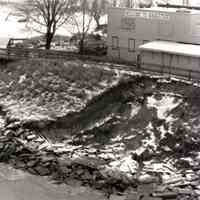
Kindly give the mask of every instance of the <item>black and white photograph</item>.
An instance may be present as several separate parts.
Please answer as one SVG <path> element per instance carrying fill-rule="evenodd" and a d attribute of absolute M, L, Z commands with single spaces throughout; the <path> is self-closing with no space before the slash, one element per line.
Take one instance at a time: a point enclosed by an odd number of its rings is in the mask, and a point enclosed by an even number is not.
<path fill-rule="evenodd" d="M 0 0 L 0 200 L 200 200 L 200 12 L 200 0 Z"/>

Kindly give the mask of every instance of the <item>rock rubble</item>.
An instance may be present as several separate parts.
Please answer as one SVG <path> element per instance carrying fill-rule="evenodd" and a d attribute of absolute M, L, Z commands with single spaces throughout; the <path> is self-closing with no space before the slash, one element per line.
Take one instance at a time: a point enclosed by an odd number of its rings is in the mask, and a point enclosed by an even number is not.
<path fill-rule="evenodd" d="M 200 168 L 181 172 L 173 171 L 173 167 L 170 168 L 169 165 L 159 165 L 159 170 L 155 168 L 155 163 L 146 164 L 142 169 L 136 168 L 137 165 L 133 166 L 136 171 L 130 170 L 130 173 L 118 171 L 110 167 L 113 161 L 111 160 L 99 158 L 95 151 L 88 151 L 85 155 L 79 156 L 73 153 L 66 145 L 61 143 L 53 144 L 45 138 L 28 129 L 22 129 L 19 122 L 14 122 L 7 125 L 2 132 L 0 138 L 0 160 L 6 162 L 10 163 L 17 168 L 23 169 L 33 174 L 43 176 L 51 176 L 59 181 L 66 182 L 71 179 L 77 179 L 81 181 L 83 185 L 88 185 L 104 191 L 108 194 L 110 194 L 110 200 L 114 199 L 131 200 L 148 199 L 156 200 L 175 199 L 194 200 L 200 198 Z M 133 160 L 132 164 L 138 162 Z"/>
<path fill-rule="evenodd" d="M 14 166 L 28 171 L 33 174 L 44 176 L 51 176 L 59 182 L 68 182 L 77 178 L 82 184 L 91 186 L 106 191 L 109 199 L 130 200 L 190 199 L 194 200 L 199 199 L 200 193 L 200 166 L 200 146 L 199 131 L 200 115 L 198 98 L 200 94 L 199 86 L 169 79 L 132 74 L 122 78 L 118 69 L 112 70 L 103 70 L 95 64 L 87 64 L 74 61 L 65 62 L 33 61 L 24 61 L 10 65 L 6 69 L 1 71 L 0 90 L 2 95 L 0 99 L 0 113 L 5 119 L 4 123 L 0 118 L 0 124 L 2 128 L 0 135 L 0 161 L 9 162 Z"/>

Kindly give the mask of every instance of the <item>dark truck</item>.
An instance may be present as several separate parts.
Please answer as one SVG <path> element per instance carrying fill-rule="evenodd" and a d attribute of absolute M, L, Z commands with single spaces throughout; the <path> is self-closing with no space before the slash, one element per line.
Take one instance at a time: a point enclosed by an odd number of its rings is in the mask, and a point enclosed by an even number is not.
<path fill-rule="evenodd" d="M 100 55 L 106 55 L 107 51 L 107 44 L 105 39 L 100 36 L 92 34 L 88 34 L 85 36 L 84 43 L 84 52 L 85 54 Z M 82 47 L 80 47 L 81 43 L 81 34 L 75 34 L 71 37 L 70 42 L 70 43 L 74 45 L 79 49 Z"/>
<path fill-rule="evenodd" d="M 107 51 L 107 46 L 105 42 L 101 40 L 86 40 L 84 43 L 84 49 L 85 53 L 91 54 L 102 55 L 106 55 Z"/>

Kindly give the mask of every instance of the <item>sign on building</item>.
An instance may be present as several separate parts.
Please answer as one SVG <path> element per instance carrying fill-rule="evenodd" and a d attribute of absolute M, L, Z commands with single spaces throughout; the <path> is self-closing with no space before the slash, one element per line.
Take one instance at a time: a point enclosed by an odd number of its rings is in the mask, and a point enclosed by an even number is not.
<path fill-rule="evenodd" d="M 126 10 L 124 16 L 124 17 L 131 18 L 140 18 L 152 20 L 162 20 L 169 21 L 170 19 L 170 18 L 169 14 L 162 12 L 148 11 L 144 11 L 130 10 Z"/>
<path fill-rule="evenodd" d="M 135 30 L 136 26 L 136 19 L 131 17 L 123 17 L 121 20 L 121 29 L 126 30 L 131 30 L 129 31 L 134 30 Z"/>

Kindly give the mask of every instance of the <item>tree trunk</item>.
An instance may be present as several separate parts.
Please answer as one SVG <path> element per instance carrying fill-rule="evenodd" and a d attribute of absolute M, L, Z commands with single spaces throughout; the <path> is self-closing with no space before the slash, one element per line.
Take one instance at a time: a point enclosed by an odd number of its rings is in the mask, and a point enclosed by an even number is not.
<path fill-rule="evenodd" d="M 94 18 L 95 21 L 97 26 L 97 30 L 100 26 L 100 16 L 98 15 L 97 17 L 97 14 Z"/>
<path fill-rule="evenodd" d="M 51 45 L 53 37 L 53 33 L 47 33 L 46 36 L 46 42 L 45 47 L 48 51 L 51 47 Z"/>
<path fill-rule="evenodd" d="M 84 37 L 82 37 L 79 44 L 79 52 L 82 56 L 84 53 L 84 48 L 85 50 L 84 45 Z"/>
<path fill-rule="evenodd" d="M 85 33 L 85 22 L 86 8 L 86 0 L 84 0 L 83 3 L 83 8 L 82 23 L 82 32 L 80 41 L 79 46 L 79 53 L 83 55 L 84 53 L 84 49 L 85 51 L 84 47 Z"/>

